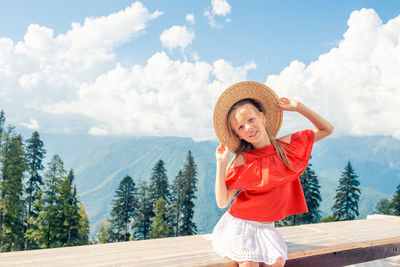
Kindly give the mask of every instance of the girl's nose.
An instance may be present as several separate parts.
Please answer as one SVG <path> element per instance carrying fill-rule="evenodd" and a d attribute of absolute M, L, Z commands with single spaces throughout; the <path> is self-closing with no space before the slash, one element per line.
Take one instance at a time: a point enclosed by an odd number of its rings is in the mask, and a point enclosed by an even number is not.
<path fill-rule="evenodd" d="M 246 132 L 247 131 L 252 130 L 252 126 L 247 124 L 248 125 L 245 125 Z"/>

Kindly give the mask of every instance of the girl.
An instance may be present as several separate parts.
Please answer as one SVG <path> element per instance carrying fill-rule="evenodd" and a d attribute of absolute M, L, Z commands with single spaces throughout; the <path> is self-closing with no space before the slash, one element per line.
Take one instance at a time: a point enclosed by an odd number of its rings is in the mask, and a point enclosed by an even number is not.
<path fill-rule="evenodd" d="M 287 258 L 287 247 L 279 233 L 274 227 L 274 222 L 282 219 L 287 216 L 308 211 L 299 179 L 300 174 L 305 170 L 309 160 L 313 144 L 329 135 L 333 132 L 334 127 L 319 115 L 298 101 L 286 98 L 278 98 L 274 92 L 265 85 L 255 82 L 241 82 L 230 87 L 220 96 L 215 107 L 213 116 L 215 132 L 221 143 L 216 152 L 217 167 L 215 189 L 216 200 L 219 208 L 226 208 L 239 190 L 241 190 L 226 213 L 221 218 L 213 230 L 212 239 L 215 251 L 222 256 L 226 256 L 237 262 L 241 266 L 283 266 Z M 311 121 L 316 128 L 313 130 L 304 130 L 275 139 L 281 125 L 284 111 L 296 111 Z M 228 165 L 230 151 L 236 155 Z"/>

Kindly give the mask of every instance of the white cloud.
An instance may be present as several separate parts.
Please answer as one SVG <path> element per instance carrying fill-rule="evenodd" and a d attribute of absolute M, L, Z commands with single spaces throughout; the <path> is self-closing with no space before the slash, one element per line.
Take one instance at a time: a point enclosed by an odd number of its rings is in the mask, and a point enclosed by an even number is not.
<path fill-rule="evenodd" d="M 173 60 L 164 52 L 154 53 L 144 65 L 124 66 L 116 61 L 113 49 L 143 33 L 148 22 L 158 16 L 160 12 L 149 13 L 141 3 L 135 3 L 126 9 L 106 17 L 86 19 L 82 25 L 77 24 L 67 33 L 54 36 L 53 30 L 37 25 L 30 25 L 23 41 L 15 43 L 7 38 L 0 38 L 0 106 L 8 113 L 18 114 L 14 120 L 19 125 L 26 127 L 39 127 L 44 130 L 60 128 L 67 133 L 86 132 L 95 135 L 113 134 L 168 135 L 190 136 L 199 139 L 214 137 L 212 125 L 212 112 L 216 101 L 222 91 L 233 83 L 247 79 L 247 73 L 256 67 L 253 62 L 236 67 L 222 58 L 213 62 L 200 61 L 199 53 L 192 51 L 193 62 Z M 351 13 L 348 23 L 349 27 L 337 46 L 308 65 L 295 60 L 278 75 L 271 75 L 266 78 L 266 84 L 272 87 L 281 96 L 296 97 L 333 122 L 339 135 L 355 134 L 364 135 L 384 134 L 400 138 L 400 102 L 399 79 L 400 59 L 400 15 L 384 24 L 373 10 L 364 9 Z M 187 28 L 181 33 L 166 35 L 165 47 L 185 49 L 194 40 Z M 299 119 L 285 115 L 294 124 L 285 124 L 293 130 L 299 129 Z M 93 39 L 84 37 L 93 31 Z"/>
<path fill-rule="evenodd" d="M 277 91 L 278 95 L 298 98 L 333 122 L 337 135 L 391 135 L 400 139 L 400 120 L 398 119 L 400 112 L 400 15 L 384 24 L 373 9 L 362 9 L 352 13 L 348 21 L 348 27 L 337 47 L 331 49 L 328 53 L 320 55 L 318 59 L 307 66 L 302 62 L 294 61 L 278 75 L 271 75 L 267 77 L 266 83 Z M 293 116 L 289 116 L 293 128 L 299 127 L 298 119 L 294 120 Z"/>
<path fill-rule="evenodd" d="M 231 7 L 227 1 L 225 0 L 211 0 L 212 6 L 212 13 L 216 15 L 223 16 L 225 16 L 231 12 Z"/>
<path fill-rule="evenodd" d="M 90 129 L 88 133 L 95 134 L 103 133 L 120 134 L 169 135 L 190 136 L 196 138 L 208 138 L 213 135 L 212 124 L 212 112 L 214 104 L 222 91 L 232 83 L 246 79 L 248 70 L 255 68 L 254 62 L 244 66 L 234 67 L 228 62 L 221 59 L 211 64 L 204 62 L 197 62 L 193 63 L 170 59 L 163 51 L 150 57 L 145 66 L 136 65 L 128 69 L 118 65 L 112 70 L 100 76 L 93 82 L 82 84 L 78 93 L 79 98 L 75 101 L 69 102 L 60 102 L 47 108 L 48 112 L 59 114 L 80 114 L 92 118 L 103 127 Z"/>
<path fill-rule="evenodd" d="M 108 135 L 109 133 L 109 131 L 103 128 L 95 127 L 91 127 L 88 132 L 88 133 L 92 135 L 99 136 Z"/>
<path fill-rule="evenodd" d="M 179 48 L 183 50 L 184 49 L 192 42 L 195 37 L 195 35 L 193 31 L 189 29 L 189 30 L 184 26 L 172 26 L 172 27 L 163 31 L 160 37 L 163 47 L 169 48 L 170 49 Z"/>
<path fill-rule="evenodd" d="M 195 24 L 195 18 L 193 14 L 187 14 L 186 16 L 186 20 L 191 24 Z"/>
<path fill-rule="evenodd" d="M 0 38 L 0 106 L 9 114 L 18 114 L 19 121 L 23 121 L 22 117 L 43 115 L 40 110 L 46 105 L 60 101 L 72 101 L 77 98 L 76 93 L 83 83 L 95 80 L 100 75 L 112 69 L 115 65 L 114 48 L 144 33 L 147 23 L 161 15 L 158 11 L 151 13 L 138 1 L 125 9 L 107 16 L 95 18 L 86 18 L 83 23 L 73 23 L 71 28 L 67 33 L 54 36 L 53 30 L 36 24 L 31 24 L 28 28 L 23 40 L 15 43 L 10 38 Z"/>
<path fill-rule="evenodd" d="M 218 16 L 225 17 L 226 15 L 231 13 L 231 7 L 227 1 L 225 0 L 211 0 L 211 7 L 205 10 L 203 14 L 205 16 L 209 19 L 209 23 L 211 27 L 219 29 L 222 29 L 224 25 L 220 23 L 217 22 L 217 18 Z M 232 20 L 230 18 L 226 18 L 224 22 L 224 23 L 228 23 Z"/>
<path fill-rule="evenodd" d="M 30 123 L 22 122 L 19 124 L 26 127 L 29 129 L 33 130 L 37 130 L 41 127 L 40 126 L 36 120 L 34 119 L 30 119 L 29 122 Z"/>

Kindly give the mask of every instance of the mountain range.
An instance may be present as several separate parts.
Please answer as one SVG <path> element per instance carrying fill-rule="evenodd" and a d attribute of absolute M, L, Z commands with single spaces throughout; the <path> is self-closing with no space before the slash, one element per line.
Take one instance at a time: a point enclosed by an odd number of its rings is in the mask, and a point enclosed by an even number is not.
<path fill-rule="evenodd" d="M 152 168 L 160 158 L 164 161 L 170 183 L 183 166 L 188 150 L 192 152 L 197 166 L 198 174 L 198 187 L 194 220 L 198 229 L 198 233 L 210 233 L 223 211 L 216 206 L 214 194 L 215 166 L 215 149 L 218 143 L 212 140 L 197 142 L 190 138 L 176 137 L 154 137 L 67 135 L 50 135 L 46 134 L 41 136 L 47 150 L 47 160 L 56 153 L 62 158 L 66 169 L 73 168 L 79 196 L 89 216 L 92 236 L 95 232 L 99 220 L 107 218 L 110 213 L 112 200 L 117 187 L 124 176 L 130 175 L 137 184 L 142 180 L 150 180 Z M 365 218 L 367 214 L 372 214 L 376 202 L 383 198 L 391 198 L 400 182 L 400 140 L 383 136 L 360 137 L 346 136 L 335 138 L 327 138 L 315 144 L 310 162 L 320 181 L 322 201 L 320 208 L 323 216 L 331 214 L 339 178 L 346 164 L 350 160 L 359 177 L 361 192 L 359 218 Z"/>

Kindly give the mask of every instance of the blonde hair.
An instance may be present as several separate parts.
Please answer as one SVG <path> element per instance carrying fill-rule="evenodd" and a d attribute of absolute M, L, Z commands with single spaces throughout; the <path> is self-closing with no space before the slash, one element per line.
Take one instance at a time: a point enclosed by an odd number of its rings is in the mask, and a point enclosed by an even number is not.
<path fill-rule="evenodd" d="M 227 116 L 228 129 L 230 130 L 230 134 L 234 134 L 237 138 L 238 136 L 232 128 L 229 122 L 229 118 L 231 114 L 239 108 L 246 104 L 250 104 L 256 108 L 260 112 L 264 113 L 266 115 L 264 110 L 261 104 L 255 100 L 250 98 L 246 98 L 248 99 L 243 99 L 235 103 L 230 109 Z M 293 171 L 294 171 L 290 164 L 285 151 L 281 143 L 272 136 L 266 129 L 267 134 L 270 142 L 274 147 L 277 153 L 277 155 L 280 160 L 284 165 L 284 166 Z M 228 166 L 228 171 L 233 165 L 233 164 L 239 155 L 243 152 L 247 152 L 254 148 L 252 144 L 242 139 L 241 138 L 239 148 L 237 149 L 236 154 Z"/>

